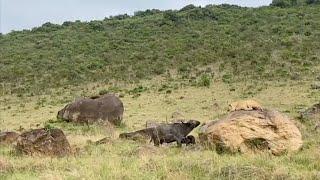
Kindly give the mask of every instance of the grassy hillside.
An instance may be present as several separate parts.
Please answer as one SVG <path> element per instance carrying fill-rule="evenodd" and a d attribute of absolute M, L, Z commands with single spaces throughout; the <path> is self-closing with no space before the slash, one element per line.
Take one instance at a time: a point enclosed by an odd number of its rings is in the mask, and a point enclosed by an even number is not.
<path fill-rule="evenodd" d="M 174 73 L 178 78 L 193 79 L 200 77 L 205 73 L 215 74 L 216 78 L 229 82 L 239 81 L 249 79 L 262 79 L 266 80 L 296 78 L 311 78 L 319 73 L 320 56 L 319 52 L 320 46 L 320 5 L 296 6 L 285 8 L 280 8 L 275 6 L 256 8 L 246 8 L 228 5 L 214 6 L 209 5 L 204 8 L 195 7 L 191 5 L 177 11 L 167 11 L 149 10 L 142 12 L 137 12 L 135 16 L 120 15 L 100 21 L 82 22 L 65 22 L 62 26 L 46 23 L 41 27 L 28 31 L 14 32 L 0 36 L 0 91 L 7 93 L 43 93 L 46 88 L 83 84 L 90 82 L 123 82 L 130 83 L 160 75 L 171 77 Z M 208 67 L 204 73 L 203 67 Z"/>
<path fill-rule="evenodd" d="M 278 0 L 272 6 L 257 8 L 247 8 L 225 5 L 200 8 L 190 5 L 178 11 L 167 11 L 149 10 L 137 13 L 132 17 L 121 15 L 108 18 L 102 21 L 82 22 L 65 22 L 62 26 L 47 23 L 30 31 L 13 32 L 6 35 L 0 35 L 0 131 L 20 131 L 42 127 L 57 127 L 64 131 L 72 147 L 74 154 L 61 158 L 19 155 L 10 147 L 0 146 L 0 179 L 131 179 L 227 179 L 320 179 L 320 133 L 315 130 L 316 120 L 298 118 L 299 112 L 319 102 L 320 89 L 320 5 L 291 4 L 296 0 Z M 304 141 L 302 150 L 296 153 L 279 156 L 273 156 L 267 153 L 247 154 L 219 154 L 198 144 L 188 147 L 176 148 L 174 144 L 155 147 L 147 143 L 122 140 L 118 138 L 119 133 L 143 129 L 147 120 L 168 121 L 174 112 L 179 112 L 187 119 L 196 119 L 202 122 L 218 119 L 227 114 L 227 107 L 230 102 L 249 98 L 257 100 L 265 107 L 275 109 L 289 116 L 301 131 Z M 93 125 L 83 126 L 59 121 L 56 117 L 57 111 L 78 97 L 105 93 L 110 91 L 119 93 L 125 107 L 124 124 L 119 127 Z M 110 141 L 106 144 L 96 146 L 92 142 L 108 136 Z M 198 128 L 191 133 L 197 138 Z"/>

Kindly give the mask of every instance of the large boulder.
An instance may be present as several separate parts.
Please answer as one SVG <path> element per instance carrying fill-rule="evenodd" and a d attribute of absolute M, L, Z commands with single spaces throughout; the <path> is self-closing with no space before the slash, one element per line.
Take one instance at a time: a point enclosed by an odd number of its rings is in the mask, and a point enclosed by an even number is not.
<path fill-rule="evenodd" d="M 70 153 L 71 150 L 70 145 L 65 135 L 62 130 L 58 129 L 47 129 L 43 128 L 41 129 L 37 129 L 22 133 L 18 138 L 17 141 L 16 150 L 21 153 L 29 155 L 34 155 L 41 154 L 39 155 L 60 156 L 64 156 Z"/>
<path fill-rule="evenodd" d="M 124 108 L 123 104 L 120 99 L 116 96 L 112 94 L 108 94 L 99 97 L 87 98 L 83 98 L 76 101 L 67 105 L 61 110 L 58 113 L 57 117 L 64 120 L 79 123 L 88 123 L 90 124 L 96 122 L 109 122 L 118 126 L 121 122 L 123 117 Z"/>
<path fill-rule="evenodd" d="M 298 151 L 302 146 L 302 137 L 299 130 L 289 118 L 276 111 L 263 109 L 265 110 L 253 110 L 249 111 L 241 110 L 232 112 L 224 118 L 217 121 L 213 121 L 202 126 L 199 136 L 201 141 L 211 147 L 215 147 L 218 152 L 238 152 L 245 153 L 261 151 L 268 151 L 275 155 L 279 155 L 288 152 Z"/>
<path fill-rule="evenodd" d="M 17 139 L 19 135 L 19 134 L 15 132 L 10 132 L 11 131 L 7 132 L 0 132 L 0 145 L 10 145 L 14 143 L 14 141 L 15 143 Z"/>

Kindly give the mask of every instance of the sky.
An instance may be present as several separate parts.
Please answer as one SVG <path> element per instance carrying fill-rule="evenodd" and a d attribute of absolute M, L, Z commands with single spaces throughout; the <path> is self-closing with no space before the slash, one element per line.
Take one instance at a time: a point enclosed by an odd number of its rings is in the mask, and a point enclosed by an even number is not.
<path fill-rule="evenodd" d="M 225 3 L 230 4 L 236 4 L 242 6 L 253 7 L 257 7 L 270 4 L 272 0 L 0 0 L 0 32 L 4 34 L 14 30 L 32 29 L 33 27 L 37 27 L 47 22 L 58 24 L 61 24 L 66 21 L 72 21 L 79 20 L 84 21 L 97 20 L 101 20 L 112 15 L 127 14 L 131 15 L 136 11 L 140 10 L 153 9 L 167 10 L 168 9 L 180 9 L 189 4 L 193 4 L 199 6 L 204 6 L 210 4 L 221 4 Z"/>

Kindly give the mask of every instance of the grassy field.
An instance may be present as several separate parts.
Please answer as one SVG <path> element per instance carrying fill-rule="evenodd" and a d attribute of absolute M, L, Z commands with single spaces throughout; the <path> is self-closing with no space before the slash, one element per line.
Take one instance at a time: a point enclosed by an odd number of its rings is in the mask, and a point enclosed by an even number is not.
<path fill-rule="evenodd" d="M 274 0 L 273 5 L 257 8 L 249 8 L 227 5 L 197 7 L 190 5 L 178 10 L 149 10 L 136 12 L 134 16 L 122 15 L 106 18 L 101 21 L 80 22 L 66 22 L 61 25 L 47 23 L 31 30 L 16 31 L 0 36 L 0 131 L 13 130 L 17 131 L 50 126 L 60 128 L 64 131 L 72 147 L 73 154 L 67 157 L 59 158 L 22 156 L 15 153 L 11 147 L 0 147 L 0 179 L 188 179 L 320 179 L 320 134 L 313 129 L 317 122 L 309 120 L 300 120 L 298 112 L 319 102 L 320 90 L 311 88 L 314 83 L 320 84 L 320 7 L 319 0 L 297 0 Z M 173 112 L 179 112 L 187 119 L 194 119 L 204 122 L 218 119 L 227 113 L 227 107 L 230 102 L 248 98 L 257 100 L 265 107 L 279 110 L 292 118 L 302 132 L 304 142 L 303 149 L 297 153 L 276 157 L 265 153 L 248 155 L 234 154 L 219 154 L 198 144 L 194 146 L 179 148 L 169 145 L 157 148 L 145 142 L 136 142 L 117 139 L 119 133 L 144 128 L 147 120 L 162 121 L 170 121 Z M 108 92 L 119 93 L 125 106 L 124 123 L 119 127 L 102 127 L 97 125 L 83 126 L 62 122 L 56 119 L 57 111 L 78 97 L 95 95 Z M 91 143 L 107 136 L 110 140 L 107 144 L 97 145 Z M 198 129 L 192 132 L 197 138 Z"/>
<path fill-rule="evenodd" d="M 319 148 L 320 136 L 313 128 L 314 122 L 301 122 L 298 118 L 298 111 L 307 107 L 319 101 L 320 90 L 311 90 L 310 85 L 314 82 L 309 80 L 291 81 L 267 81 L 263 82 L 255 81 L 243 83 L 226 83 L 216 79 L 212 79 L 210 87 L 202 87 L 186 86 L 179 81 L 166 81 L 160 78 L 156 78 L 148 81 L 144 81 L 138 85 L 120 85 L 116 88 L 100 84 L 94 84 L 66 89 L 53 89 L 50 95 L 34 96 L 1 96 L 0 124 L 1 130 L 14 130 L 41 127 L 48 125 L 61 128 L 64 130 L 75 154 L 62 158 L 38 157 L 22 156 L 15 154 L 10 147 L 0 147 L 0 162 L 2 163 L 0 179 L 153 179 L 320 179 L 320 152 Z M 254 155 L 226 154 L 218 154 L 214 151 L 205 148 L 198 144 L 190 147 L 177 148 L 173 146 L 163 146 L 158 148 L 146 143 L 121 140 L 117 138 L 119 133 L 144 128 L 146 120 L 169 121 L 173 112 L 180 112 L 188 119 L 196 119 L 202 122 L 216 119 L 227 113 L 227 104 L 238 99 L 252 98 L 261 102 L 265 107 L 274 108 L 292 117 L 303 134 L 304 142 L 303 149 L 298 153 L 277 157 L 263 153 Z M 125 106 L 124 125 L 118 128 L 108 127 L 99 127 L 98 125 L 80 126 L 57 121 L 56 116 L 57 111 L 66 103 L 80 96 L 89 96 L 103 91 L 115 89 L 124 96 L 122 100 Z M 104 137 L 109 137 L 111 141 L 106 144 L 96 146 L 90 143 Z M 192 133 L 197 136 L 197 129 Z M 140 89 L 139 93 L 133 93 Z"/>

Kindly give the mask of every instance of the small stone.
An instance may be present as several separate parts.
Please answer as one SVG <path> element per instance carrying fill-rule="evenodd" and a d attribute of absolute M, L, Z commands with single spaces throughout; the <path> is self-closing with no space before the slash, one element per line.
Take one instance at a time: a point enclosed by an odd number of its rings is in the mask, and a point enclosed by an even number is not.
<path fill-rule="evenodd" d="M 316 90 L 320 89 L 320 82 L 313 82 L 315 83 L 311 84 L 311 89 L 318 89 Z"/>

